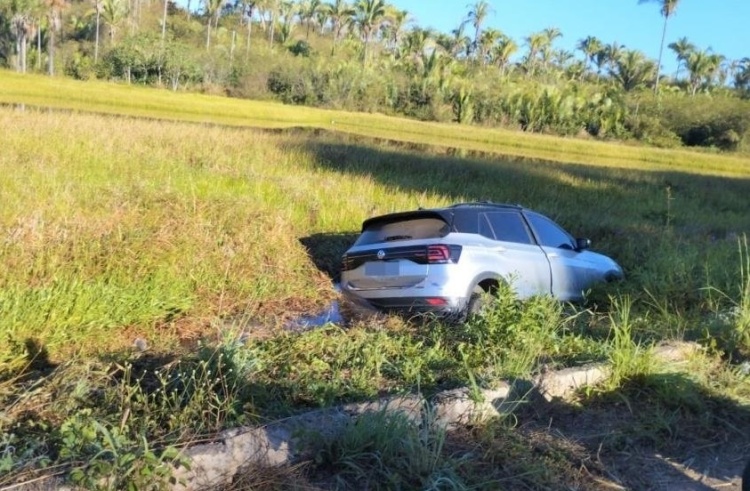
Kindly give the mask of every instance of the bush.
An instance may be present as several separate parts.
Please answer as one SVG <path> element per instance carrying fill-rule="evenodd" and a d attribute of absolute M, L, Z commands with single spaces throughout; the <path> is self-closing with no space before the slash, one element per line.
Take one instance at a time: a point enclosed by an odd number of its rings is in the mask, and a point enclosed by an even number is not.
<path fill-rule="evenodd" d="M 91 58 L 83 54 L 77 52 L 65 62 L 64 74 L 79 80 L 88 80 L 95 77 L 95 69 L 93 61 Z"/>
<path fill-rule="evenodd" d="M 288 49 L 292 54 L 296 56 L 309 57 L 312 52 L 312 48 L 308 42 L 304 40 L 298 40 L 297 42 L 289 46 Z"/>
<path fill-rule="evenodd" d="M 750 141 L 750 101 L 743 100 L 733 97 L 713 97 L 709 95 L 700 95 L 695 97 L 671 96 L 662 100 L 662 125 L 677 135 L 686 146 L 697 146 L 714 147 L 724 150 L 731 151 L 738 150 Z"/>

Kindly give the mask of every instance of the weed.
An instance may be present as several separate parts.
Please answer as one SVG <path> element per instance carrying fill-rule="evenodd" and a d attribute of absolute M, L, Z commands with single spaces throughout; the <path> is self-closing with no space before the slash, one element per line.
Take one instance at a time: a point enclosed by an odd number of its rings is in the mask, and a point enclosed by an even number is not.
<path fill-rule="evenodd" d="M 609 358 L 611 371 L 608 383 L 610 387 L 615 388 L 626 382 L 634 377 L 649 373 L 652 368 L 652 358 L 649 350 L 643 347 L 634 337 L 631 315 L 632 301 L 628 296 L 618 299 L 612 298 L 611 303 L 613 311 L 610 315 L 611 331 L 611 342 Z"/>
<path fill-rule="evenodd" d="M 738 241 L 739 275 L 739 283 L 736 296 L 733 296 L 711 286 L 704 289 L 710 294 L 717 294 L 724 302 L 716 301 L 712 330 L 709 334 L 716 337 L 711 339 L 710 343 L 722 349 L 727 353 L 742 358 L 750 357 L 750 249 L 748 245 L 747 236 L 743 235 Z"/>
<path fill-rule="evenodd" d="M 536 297 L 524 302 L 519 302 L 509 285 L 502 285 L 498 290 L 482 314 L 474 317 L 464 324 L 452 327 L 447 331 L 443 331 L 446 343 L 457 343 L 457 358 L 460 359 L 471 380 L 476 376 L 472 372 L 478 373 L 483 381 L 505 378 L 528 377 L 541 358 L 551 358 L 561 355 L 568 340 L 563 339 L 561 327 L 564 322 L 561 305 L 548 297 Z"/>
<path fill-rule="evenodd" d="M 737 304 L 736 325 L 736 329 L 737 343 L 739 348 L 746 356 L 750 356 L 750 249 L 748 245 L 747 235 L 743 235 L 738 241 L 740 262 L 740 285 L 739 300 Z"/>
<path fill-rule="evenodd" d="M 336 487 L 344 489 L 411 489 L 456 490 L 468 489 L 457 473 L 457 463 L 444 455 L 446 432 L 435 425 L 431 415 L 427 414 L 425 421 L 415 422 L 402 412 L 390 411 L 386 408 L 377 412 L 365 413 L 341 432 L 321 444 L 316 459 L 319 465 L 335 471 Z"/>

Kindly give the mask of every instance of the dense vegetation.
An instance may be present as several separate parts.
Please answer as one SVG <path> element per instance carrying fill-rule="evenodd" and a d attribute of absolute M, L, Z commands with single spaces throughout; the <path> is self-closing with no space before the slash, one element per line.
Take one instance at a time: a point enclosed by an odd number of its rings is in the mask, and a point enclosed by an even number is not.
<path fill-rule="evenodd" d="M 528 131 L 612 139 L 636 139 L 659 146 L 702 146 L 728 150 L 747 150 L 750 140 L 750 58 L 729 60 L 682 37 L 667 44 L 668 55 L 675 55 L 679 68 L 675 74 L 658 74 L 659 64 L 639 52 L 591 37 L 580 40 L 576 54 L 554 46 L 563 33 L 552 26 L 518 41 L 487 25 L 492 10 L 485 0 L 468 7 L 467 18 L 450 33 L 437 32 L 415 25 L 408 13 L 378 0 L 361 0 L 352 4 L 339 0 L 327 3 L 316 0 L 289 1 L 207 0 L 183 9 L 171 1 L 141 0 L 9 0 L 0 7 L 0 60 L 17 70 L 69 75 L 81 79 L 97 78 L 254 98 L 276 98 L 287 103 L 404 115 L 425 120 L 452 121 L 521 129 Z M 678 0 L 659 0 L 665 22 L 675 13 Z"/>
<path fill-rule="evenodd" d="M 340 489 L 354 488 L 364 479 L 404 478 L 404 489 L 420 489 L 435 480 L 454 483 L 452 489 L 496 489 L 499 483 L 513 487 L 599 489 L 609 471 L 590 466 L 591 455 L 603 462 L 646 442 L 656 453 L 676 455 L 677 447 L 747 439 L 750 416 L 739 404 L 750 399 L 750 379 L 740 364 L 750 356 L 750 265 L 743 233 L 750 229 L 746 207 L 748 168 L 737 165 L 729 178 L 710 168 L 740 159 L 702 154 L 704 168 L 631 168 L 447 155 L 442 148 L 423 145 L 416 151 L 359 137 L 315 132 L 266 133 L 259 130 L 3 107 L 0 124 L 7 129 L 0 161 L 0 188 L 4 205 L 0 215 L 0 316 L 3 320 L 0 349 L 0 486 L 59 473 L 85 488 L 159 487 L 167 483 L 179 448 L 230 426 L 260 422 L 312 408 L 410 391 L 425 393 L 463 385 L 488 387 L 505 378 L 527 380 L 541 365 L 556 367 L 594 360 L 609 362 L 614 376 L 601 387 L 582 393 L 579 402 L 593 411 L 627 401 L 633 408 L 615 438 L 576 453 L 563 441 L 538 440 L 513 418 L 537 419 L 521 410 L 507 420 L 449 435 L 374 414 L 337 439 L 322 442 L 307 465 L 311 476 L 335 474 Z M 595 290 L 583 306 L 564 306 L 542 297 L 521 304 L 505 293 L 486 317 L 462 326 L 405 323 L 397 318 L 353 320 L 346 328 L 331 325 L 302 333 L 286 329 L 296 314 L 315 312 L 335 296 L 331 283 L 340 256 L 364 217 L 377 213 L 474 199 L 519 202 L 549 214 L 620 261 L 629 278 L 609 291 Z M 663 339 L 694 339 L 704 346 L 680 373 L 673 373 L 648 357 L 651 344 Z M 123 108 L 169 92 L 115 87 L 136 94 Z M 424 123 L 391 121 L 408 129 Z"/>

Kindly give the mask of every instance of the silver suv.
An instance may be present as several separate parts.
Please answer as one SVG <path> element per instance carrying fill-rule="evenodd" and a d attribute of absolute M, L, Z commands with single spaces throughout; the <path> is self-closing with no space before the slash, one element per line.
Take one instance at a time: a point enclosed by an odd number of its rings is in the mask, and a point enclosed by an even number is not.
<path fill-rule="evenodd" d="M 341 277 L 341 291 L 352 300 L 383 310 L 410 314 L 431 313 L 443 315 L 463 316 L 479 311 L 484 292 L 492 294 L 503 282 L 509 285 L 521 299 L 546 293 L 564 301 L 580 300 L 593 283 L 623 278 L 622 268 L 612 259 L 588 250 L 591 244 L 589 239 L 575 239 L 561 227 L 545 216 L 520 206 L 480 202 L 454 205 L 446 208 L 420 210 L 390 214 L 364 220 L 361 234 L 353 246 L 344 254 Z"/>

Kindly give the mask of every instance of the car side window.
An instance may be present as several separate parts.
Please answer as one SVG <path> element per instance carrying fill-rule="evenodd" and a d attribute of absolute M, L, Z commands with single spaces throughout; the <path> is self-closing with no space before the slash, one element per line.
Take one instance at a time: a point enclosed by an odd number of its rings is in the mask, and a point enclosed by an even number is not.
<path fill-rule="evenodd" d="M 486 216 L 483 212 L 478 215 L 478 233 L 483 236 L 494 240 L 495 238 L 492 228 Z"/>
<path fill-rule="evenodd" d="M 487 212 L 486 216 L 494 232 L 496 240 L 524 244 L 532 244 L 532 238 L 519 212 L 512 211 L 500 211 L 496 212 Z"/>
<path fill-rule="evenodd" d="M 526 216 L 530 223 L 541 246 L 550 247 L 575 250 L 575 243 L 571 236 L 563 229 L 558 225 L 546 217 L 533 213 L 527 213 Z"/>

